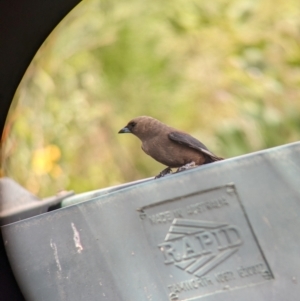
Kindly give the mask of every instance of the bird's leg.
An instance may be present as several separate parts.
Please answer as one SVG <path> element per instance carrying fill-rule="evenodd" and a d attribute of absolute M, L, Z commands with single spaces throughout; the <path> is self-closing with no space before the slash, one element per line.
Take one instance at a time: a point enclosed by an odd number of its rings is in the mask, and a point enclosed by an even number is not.
<path fill-rule="evenodd" d="M 167 168 L 161 171 L 155 178 L 155 179 L 163 177 L 168 174 L 171 173 L 171 169 L 172 168 L 168 167 Z"/>
<path fill-rule="evenodd" d="M 197 167 L 199 165 L 196 165 L 194 161 L 191 162 L 182 166 L 177 169 L 176 173 L 180 172 L 193 168 Z"/>

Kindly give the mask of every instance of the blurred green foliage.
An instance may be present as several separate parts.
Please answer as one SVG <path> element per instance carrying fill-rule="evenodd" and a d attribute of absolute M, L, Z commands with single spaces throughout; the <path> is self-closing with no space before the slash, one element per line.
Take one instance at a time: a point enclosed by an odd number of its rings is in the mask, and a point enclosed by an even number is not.
<path fill-rule="evenodd" d="M 85 0 L 72 11 L 51 34 L 39 50 L 27 71 L 16 93 L 3 136 L 2 174 L 13 178 L 32 192 L 41 196 L 53 194 L 62 189 L 72 189 L 78 192 L 94 189 L 155 175 L 164 167 L 143 153 L 137 138 L 131 135 L 117 135 L 118 130 L 134 117 L 141 115 L 149 115 L 192 134 L 208 146 L 217 155 L 231 157 L 299 140 L 300 127 L 300 9 L 298 0 L 279 0 L 275 2 L 264 0 L 222 0 L 210 1 L 176 0 L 172 1 L 110 0 Z"/>

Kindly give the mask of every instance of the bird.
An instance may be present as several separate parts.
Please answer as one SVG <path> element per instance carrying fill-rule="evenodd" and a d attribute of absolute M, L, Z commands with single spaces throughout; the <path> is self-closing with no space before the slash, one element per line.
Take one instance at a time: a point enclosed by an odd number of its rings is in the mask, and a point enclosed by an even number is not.
<path fill-rule="evenodd" d="M 210 151 L 208 149 L 204 144 L 189 134 L 169 126 L 150 116 L 139 116 L 129 121 L 127 125 L 121 129 L 118 133 L 131 133 L 141 140 L 142 144 L 142 150 L 154 159 L 167 167 L 158 174 L 155 178 L 160 178 L 168 174 L 172 173 L 172 168 L 178 168 L 176 173 L 205 164 L 211 163 L 222 160 L 224 159 L 217 156 Z"/>

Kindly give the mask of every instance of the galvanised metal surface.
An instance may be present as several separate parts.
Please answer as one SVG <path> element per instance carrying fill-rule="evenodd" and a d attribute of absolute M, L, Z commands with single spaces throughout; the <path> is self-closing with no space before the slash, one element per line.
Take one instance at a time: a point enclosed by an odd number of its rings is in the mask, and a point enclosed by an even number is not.
<path fill-rule="evenodd" d="M 65 207 L 83 202 L 90 199 L 105 195 L 128 187 L 134 185 L 135 185 L 149 181 L 154 179 L 152 178 L 148 178 L 146 179 L 139 180 L 131 182 L 130 182 L 123 184 L 109 187 L 95 190 L 86 192 L 84 193 L 77 194 L 67 197 L 61 201 L 61 207 Z"/>
<path fill-rule="evenodd" d="M 73 196 L 74 193 L 71 191 L 63 191 L 59 193 L 55 196 L 49 197 L 42 200 L 32 194 L 17 183 L 13 180 L 5 177 L 0 179 L 0 226 L 40 214 L 49 211 L 52 207 L 59 206 L 64 199 Z"/>
<path fill-rule="evenodd" d="M 276 300 L 298 300 L 300 291 L 300 148 L 300 142 L 260 152 L 222 161 L 178 174 L 132 186 L 71 206 L 2 227 L 5 244 L 14 273 L 26 299 L 31 301 L 82 300 L 136 301 L 188 300 L 231 301 Z"/>

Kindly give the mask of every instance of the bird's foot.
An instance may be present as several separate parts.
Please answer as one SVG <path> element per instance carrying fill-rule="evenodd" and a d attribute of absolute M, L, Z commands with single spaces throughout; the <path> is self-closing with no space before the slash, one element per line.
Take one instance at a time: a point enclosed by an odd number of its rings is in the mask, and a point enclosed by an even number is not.
<path fill-rule="evenodd" d="M 197 167 L 199 165 L 196 165 L 194 161 L 191 162 L 182 166 L 177 169 L 176 173 L 180 172 L 193 168 Z"/>
<path fill-rule="evenodd" d="M 163 177 L 168 174 L 170 174 L 172 170 L 170 169 L 172 168 L 168 167 L 167 168 L 161 171 L 155 178 L 155 179 Z"/>

